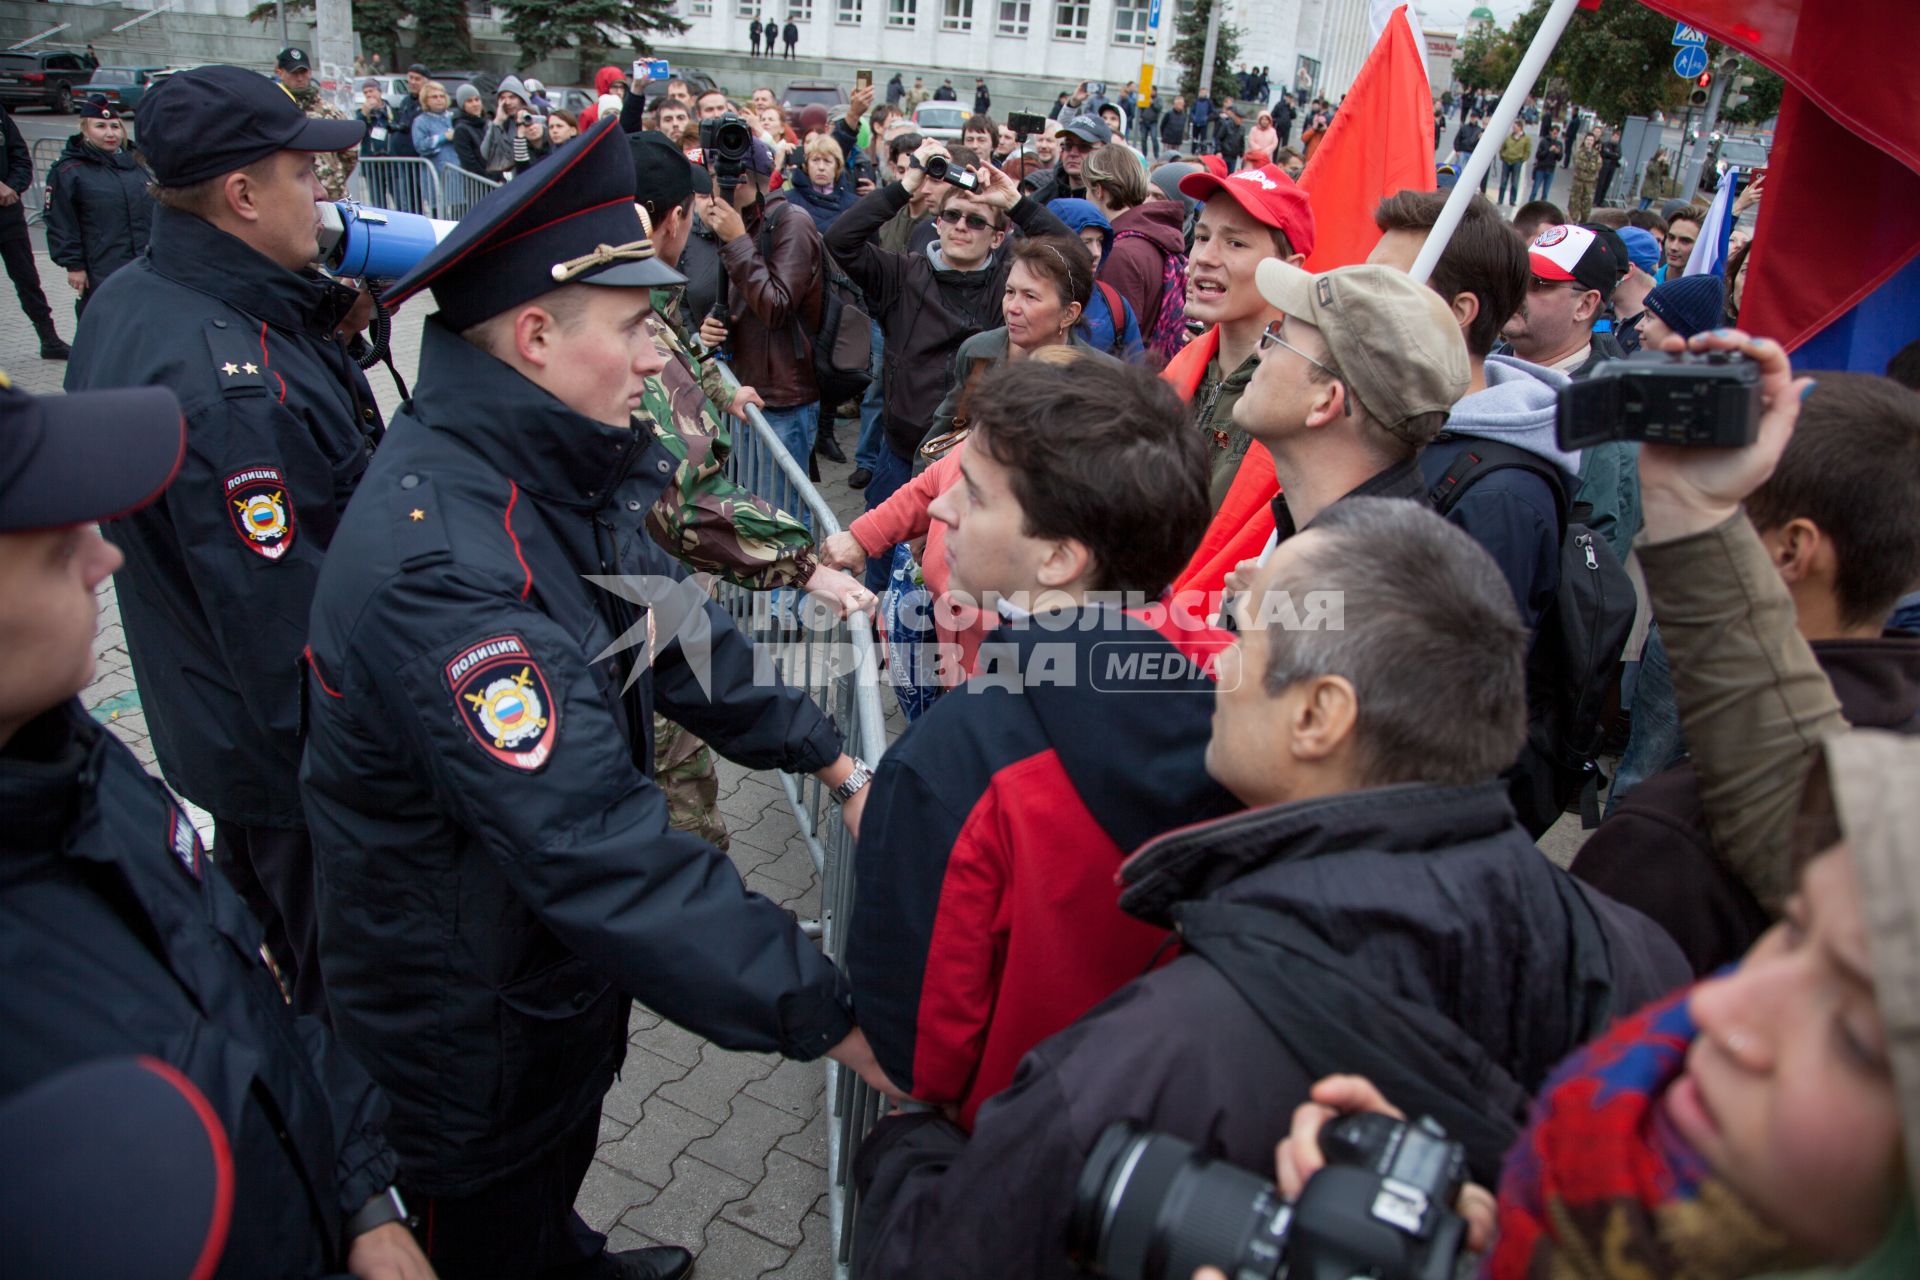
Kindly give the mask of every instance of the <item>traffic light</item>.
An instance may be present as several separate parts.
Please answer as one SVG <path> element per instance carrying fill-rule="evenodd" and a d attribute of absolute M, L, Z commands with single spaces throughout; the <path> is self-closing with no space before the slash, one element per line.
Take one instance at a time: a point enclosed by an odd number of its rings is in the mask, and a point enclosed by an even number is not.
<path fill-rule="evenodd" d="M 1689 93 L 1689 104 L 1693 107 L 1703 107 L 1707 104 L 1709 97 L 1709 90 L 1714 76 L 1711 70 L 1700 74 L 1696 81 L 1695 87 Z"/>
<path fill-rule="evenodd" d="M 1747 101 L 1755 82 L 1755 77 L 1751 75 L 1741 75 L 1736 78 L 1727 93 L 1723 105 L 1729 109 L 1736 107 Z"/>

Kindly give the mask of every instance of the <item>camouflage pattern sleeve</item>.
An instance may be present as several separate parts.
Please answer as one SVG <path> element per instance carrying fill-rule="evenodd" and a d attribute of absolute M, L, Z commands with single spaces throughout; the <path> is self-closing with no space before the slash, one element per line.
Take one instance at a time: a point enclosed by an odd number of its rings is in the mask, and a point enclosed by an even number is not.
<path fill-rule="evenodd" d="M 358 157 L 357 147 L 336 153 L 320 153 L 315 156 L 315 171 L 330 200 L 340 200 L 346 197 L 348 181 L 357 165 Z M 311 117 L 338 120 L 348 120 L 346 113 L 322 96 L 317 94 L 306 108 L 306 114 Z"/>
<path fill-rule="evenodd" d="M 653 421 L 655 433 L 677 461 L 676 473 L 647 516 L 647 526 L 655 541 L 683 563 L 751 590 L 803 585 L 817 566 L 812 535 L 800 520 L 735 483 L 725 475 L 724 420 L 714 409 L 669 329 L 650 320 L 656 339 L 668 358 L 662 374 L 647 381 L 643 408 Z"/>

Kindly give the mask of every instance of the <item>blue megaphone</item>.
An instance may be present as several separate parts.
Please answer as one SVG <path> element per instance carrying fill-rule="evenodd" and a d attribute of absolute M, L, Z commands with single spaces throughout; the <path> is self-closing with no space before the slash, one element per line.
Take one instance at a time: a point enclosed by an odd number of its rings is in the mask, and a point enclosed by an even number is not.
<path fill-rule="evenodd" d="M 402 277 L 458 224 L 416 214 L 361 205 L 351 200 L 320 203 L 319 253 L 315 264 L 334 275 L 376 281 L 391 281 Z"/>

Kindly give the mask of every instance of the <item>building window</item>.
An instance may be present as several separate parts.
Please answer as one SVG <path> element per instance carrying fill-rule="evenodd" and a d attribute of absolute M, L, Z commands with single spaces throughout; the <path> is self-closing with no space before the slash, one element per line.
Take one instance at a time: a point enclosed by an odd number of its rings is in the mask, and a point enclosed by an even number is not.
<path fill-rule="evenodd" d="M 836 22 L 842 25 L 859 26 L 863 19 L 863 0 L 837 0 L 836 15 Z"/>
<path fill-rule="evenodd" d="M 788 20 L 799 22 L 810 22 L 813 15 L 813 0 L 789 0 L 786 6 Z"/>
<path fill-rule="evenodd" d="M 1113 44 L 1123 46 L 1144 46 L 1150 42 L 1149 17 L 1149 0 L 1115 0 Z"/>
<path fill-rule="evenodd" d="M 758 17 L 760 6 L 759 0 L 739 0 L 736 7 L 736 16 L 742 19 L 753 20 Z"/>
<path fill-rule="evenodd" d="M 713 13 L 713 7 L 712 0 L 690 0 L 689 12 L 692 17 L 710 17 Z"/>
<path fill-rule="evenodd" d="M 1090 4 L 1083 0 L 1056 0 L 1054 8 L 1054 22 L 1053 39 L 1085 42 L 1088 37 Z"/>
<path fill-rule="evenodd" d="M 1029 32 L 1031 13 L 1031 0 L 1000 0 L 996 30 L 1000 35 L 1025 37 Z"/>
<path fill-rule="evenodd" d="M 911 28 L 916 25 L 917 13 L 917 0 L 888 0 L 887 26 L 895 28 Z"/>
<path fill-rule="evenodd" d="M 943 0 L 942 31 L 967 32 L 971 30 L 973 18 L 973 0 Z"/>

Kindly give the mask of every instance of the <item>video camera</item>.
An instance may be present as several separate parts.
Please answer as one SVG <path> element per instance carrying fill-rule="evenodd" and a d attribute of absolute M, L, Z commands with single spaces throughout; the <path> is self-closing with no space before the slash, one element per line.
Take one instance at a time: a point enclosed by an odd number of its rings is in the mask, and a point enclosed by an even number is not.
<path fill-rule="evenodd" d="M 729 198 L 748 170 L 752 154 L 753 132 L 746 120 L 735 114 L 729 113 L 718 117 L 704 120 L 699 123 L 699 137 L 704 160 L 716 184 Z"/>
<path fill-rule="evenodd" d="M 1327 1163 L 1291 1205 L 1257 1175 L 1198 1155 L 1192 1146 L 1168 1135 L 1145 1133 L 1130 1121 L 1116 1121 L 1101 1133 L 1078 1181 L 1068 1232 L 1068 1250 L 1083 1269 L 1116 1280 L 1188 1280 L 1199 1266 L 1214 1265 L 1236 1280 L 1346 1280 L 1357 1275 L 1382 1280 L 1450 1280 L 1465 1239 L 1465 1221 L 1451 1209 L 1466 1179 L 1465 1150 L 1428 1117 L 1414 1124 L 1376 1113 L 1351 1113 L 1331 1120 L 1319 1133 Z"/>
<path fill-rule="evenodd" d="M 1761 408 L 1757 365 L 1747 358 L 1728 352 L 1670 354 L 1643 350 L 1622 359 L 1602 362 L 1585 378 L 1560 389 L 1556 433 L 1561 448 L 1571 450 L 1613 441 L 1635 441 L 1698 447 L 1733 448 L 1749 445 L 1756 439 Z"/>
<path fill-rule="evenodd" d="M 943 182 L 965 191 L 974 192 L 979 189 L 980 183 L 978 176 L 970 170 L 954 165 L 949 157 L 936 155 L 928 158 L 924 166 L 924 171 L 929 179 Z"/>

